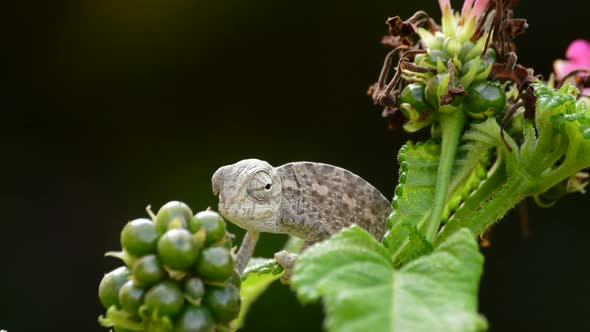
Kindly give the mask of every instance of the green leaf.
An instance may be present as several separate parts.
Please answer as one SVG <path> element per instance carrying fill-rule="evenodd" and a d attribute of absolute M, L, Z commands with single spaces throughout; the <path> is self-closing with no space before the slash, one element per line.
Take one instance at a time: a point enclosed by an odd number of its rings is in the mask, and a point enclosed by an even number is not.
<path fill-rule="evenodd" d="M 141 320 L 137 317 L 132 314 L 121 309 L 118 309 L 116 305 L 113 305 L 107 310 L 106 317 L 100 316 L 98 320 L 101 325 L 105 327 L 114 327 L 123 328 L 132 331 L 143 331 L 145 327 Z"/>
<path fill-rule="evenodd" d="M 399 180 L 392 203 L 394 211 L 388 219 L 389 230 L 384 238 L 384 243 L 394 258 L 396 265 L 400 265 L 429 250 L 429 245 L 418 229 L 429 220 L 434 198 L 435 186 L 440 153 L 440 144 L 433 139 L 425 143 L 414 144 L 410 142 L 406 143 L 398 152 L 398 162 L 400 166 Z"/>
<path fill-rule="evenodd" d="M 328 331 L 348 332 L 363 331 L 381 332 L 390 331 L 430 332 L 441 331 L 479 331 L 486 329 L 486 323 L 477 313 L 477 302 L 478 284 L 482 271 L 483 257 L 479 252 L 473 234 L 466 230 L 459 231 L 438 247 L 430 254 L 417 259 L 398 270 L 394 269 L 389 252 L 367 232 L 355 225 L 345 229 L 333 237 L 310 248 L 299 257 L 292 280 L 292 286 L 302 302 L 311 302 L 323 297 L 327 315 L 325 325 Z"/>
<path fill-rule="evenodd" d="M 523 129 L 523 140 L 518 144 L 509 136 L 505 136 L 512 151 L 508 150 L 501 141 L 499 134 L 495 135 L 498 146 L 502 148 L 502 152 L 506 161 L 508 181 L 514 183 L 519 182 L 524 195 L 541 194 L 582 169 L 590 166 L 590 112 L 583 102 L 576 99 L 578 90 L 566 84 L 560 90 L 554 90 L 540 84 L 534 84 L 534 92 L 537 99 L 535 116 L 533 120 L 524 120 Z"/>
<path fill-rule="evenodd" d="M 252 258 L 249 262 L 242 276 L 242 281 L 240 290 L 241 304 L 239 317 L 231 323 L 232 329 L 238 329 L 242 327 L 245 321 L 246 316 L 251 306 L 271 284 L 282 276 L 283 269 L 274 259 L 256 258 Z M 293 237 L 289 237 L 284 249 L 290 252 L 296 253 L 300 251 L 304 240 Z"/>
<path fill-rule="evenodd" d="M 579 90 L 567 85 L 556 91 L 539 84 L 534 86 L 537 99 L 537 110 L 533 128 L 532 124 L 525 124 L 524 133 L 525 141 L 519 148 L 518 153 L 515 157 L 514 170 L 509 169 L 509 174 L 514 174 L 522 168 L 534 177 L 538 175 L 536 183 L 529 184 L 530 191 L 534 194 L 545 192 L 553 186 L 573 175 L 580 170 L 590 166 L 590 110 L 586 107 L 584 102 L 575 100 Z"/>
<path fill-rule="evenodd" d="M 272 259 L 251 258 L 251 262 L 244 272 L 243 279 L 240 290 L 241 303 L 239 316 L 231 324 L 232 329 L 238 329 L 242 327 L 245 321 L 246 316 L 251 306 L 266 289 L 275 281 L 281 277 L 282 273 L 278 273 L 280 266 Z"/>
<path fill-rule="evenodd" d="M 388 222 L 390 230 L 384 237 L 384 242 L 394 257 L 395 266 L 399 267 L 417 257 L 432 250 L 432 246 L 425 238 L 423 234 L 425 225 L 429 220 L 432 211 L 438 166 L 441 150 L 440 143 L 434 139 L 424 143 L 419 143 L 415 145 L 409 142 L 400 149 L 398 156 L 400 167 L 399 181 L 393 200 L 394 213 L 389 217 Z M 443 215 L 444 222 L 486 176 L 486 171 L 491 159 L 490 149 L 493 145 L 488 140 L 463 137 L 463 144 L 459 146 L 452 172 L 448 197 Z M 469 130 L 465 135 L 473 135 Z"/>

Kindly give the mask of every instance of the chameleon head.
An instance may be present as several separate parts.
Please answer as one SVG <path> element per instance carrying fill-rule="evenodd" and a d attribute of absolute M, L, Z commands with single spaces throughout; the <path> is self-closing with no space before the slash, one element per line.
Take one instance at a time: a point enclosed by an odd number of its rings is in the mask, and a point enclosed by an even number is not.
<path fill-rule="evenodd" d="M 216 171 L 212 178 L 212 185 L 214 194 L 219 196 L 219 202 L 218 209 L 222 216 L 231 222 L 247 230 L 253 230 L 265 232 L 276 232 L 277 228 L 278 213 L 281 200 L 281 180 L 275 169 L 267 162 L 256 159 L 246 159 L 231 165 L 223 166 Z"/>

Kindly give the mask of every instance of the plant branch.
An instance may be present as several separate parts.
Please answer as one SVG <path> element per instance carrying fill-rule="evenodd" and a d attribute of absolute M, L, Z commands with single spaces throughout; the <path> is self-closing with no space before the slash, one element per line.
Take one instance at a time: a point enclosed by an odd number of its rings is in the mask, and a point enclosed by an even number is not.
<path fill-rule="evenodd" d="M 429 221 L 426 225 L 425 233 L 427 241 L 433 241 L 435 237 L 442 219 L 443 214 L 446 201 L 448 196 L 449 186 L 452 170 L 460 138 L 466 119 L 465 113 L 460 109 L 450 114 L 441 114 L 440 121 L 442 132 L 441 156 L 439 161 L 432 213 Z"/>

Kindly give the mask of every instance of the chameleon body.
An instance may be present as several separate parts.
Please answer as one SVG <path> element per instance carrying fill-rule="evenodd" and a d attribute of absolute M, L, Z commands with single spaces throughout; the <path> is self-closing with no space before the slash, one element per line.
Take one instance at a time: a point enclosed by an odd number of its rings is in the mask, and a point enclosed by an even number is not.
<path fill-rule="evenodd" d="M 276 167 L 258 159 L 246 159 L 233 164 L 219 168 L 212 177 L 213 193 L 219 196 L 219 211 L 226 219 L 248 231 L 238 254 L 236 266 L 240 274 L 251 255 L 260 232 L 288 234 L 305 239 L 304 248 L 326 238 L 353 223 L 362 227 L 381 240 L 386 230 L 386 219 L 392 210 L 390 202 L 375 188 L 360 177 L 344 169 L 326 164 L 311 162 L 295 162 Z"/>

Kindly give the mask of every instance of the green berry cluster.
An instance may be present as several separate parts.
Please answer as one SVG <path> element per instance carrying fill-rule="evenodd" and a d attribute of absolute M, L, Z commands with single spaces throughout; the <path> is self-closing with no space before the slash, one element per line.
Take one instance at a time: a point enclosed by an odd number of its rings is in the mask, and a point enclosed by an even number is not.
<path fill-rule="evenodd" d="M 107 327 L 113 327 L 115 332 L 139 331 L 152 332 L 212 332 L 216 330 L 227 331 L 229 322 L 236 318 L 240 309 L 240 298 L 239 294 L 240 278 L 234 268 L 234 262 L 230 250 L 232 245 L 231 236 L 227 234 L 225 220 L 215 211 L 202 211 L 193 216 L 191 209 L 182 202 L 173 201 L 164 205 L 152 219 L 137 219 L 126 223 L 120 235 L 122 251 L 110 255 L 122 258 L 126 265 L 105 274 L 99 286 L 99 299 L 107 310 L 106 317 L 99 318 L 100 323 Z"/>
<path fill-rule="evenodd" d="M 505 87 L 496 81 L 492 81 L 488 79 L 492 66 L 496 59 L 496 52 L 491 48 L 487 48 L 484 53 L 485 37 L 475 42 L 467 41 L 461 44 L 454 39 L 439 32 L 424 40 L 428 47 L 426 53 L 416 55 L 413 62 L 416 66 L 429 69 L 425 72 L 413 72 L 406 69 L 402 75 L 407 83 L 399 95 L 399 107 L 404 116 L 410 120 L 404 127 L 407 131 L 413 132 L 429 125 L 436 119 L 436 112 L 451 113 L 457 110 L 463 111 L 472 118 L 483 119 L 494 115 L 504 109 L 506 104 L 506 98 Z M 449 103 L 442 103 L 442 97 L 448 93 L 452 83 L 453 88 L 461 88 L 461 94 L 454 95 Z"/>

